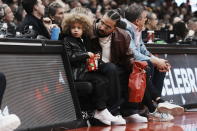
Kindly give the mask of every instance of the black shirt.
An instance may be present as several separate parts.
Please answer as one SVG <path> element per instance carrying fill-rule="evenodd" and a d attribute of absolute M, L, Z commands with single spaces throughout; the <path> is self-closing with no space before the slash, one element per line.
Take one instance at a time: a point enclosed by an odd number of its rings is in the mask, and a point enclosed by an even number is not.
<path fill-rule="evenodd" d="M 30 25 L 33 26 L 33 30 L 35 31 L 36 35 L 37 37 L 37 35 L 41 35 L 49 39 L 50 39 L 50 35 L 43 23 L 41 19 L 39 19 L 32 15 L 27 14 L 25 18 L 22 22 L 20 26 L 19 26 L 17 30 L 23 33 L 23 34 L 26 33 L 26 32 L 29 28 Z"/>

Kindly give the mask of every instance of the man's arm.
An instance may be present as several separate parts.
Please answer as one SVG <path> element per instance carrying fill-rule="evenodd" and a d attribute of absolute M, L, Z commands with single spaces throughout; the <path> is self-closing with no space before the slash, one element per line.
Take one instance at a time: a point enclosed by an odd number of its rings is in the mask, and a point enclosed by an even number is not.
<path fill-rule="evenodd" d="M 153 64 L 155 66 L 160 70 L 158 71 L 165 72 L 169 71 L 170 67 L 171 67 L 167 60 L 159 58 L 151 54 L 147 49 L 143 42 L 144 41 L 141 41 L 141 45 L 140 46 L 142 47 L 137 48 L 135 44 L 133 39 L 131 39 L 130 46 L 131 50 L 132 49 L 134 56 L 135 59 L 138 60 L 142 60 L 142 61 L 146 60 L 150 60 Z"/>
<path fill-rule="evenodd" d="M 138 48 L 135 44 L 134 40 L 132 39 L 131 39 L 129 48 L 131 49 L 134 55 L 134 58 L 137 60 L 142 60 L 142 61 L 146 60 L 150 60 L 149 54 L 150 54 L 146 49 L 145 45 L 139 45 L 144 47 L 139 48 L 141 47 Z"/>
<path fill-rule="evenodd" d="M 170 71 L 168 70 L 172 67 L 171 66 L 167 60 L 156 57 L 152 55 L 150 58 L 150 60 L 153 64 L 153 65 L 157 67 L 160 72 L 165 72 Z"/>

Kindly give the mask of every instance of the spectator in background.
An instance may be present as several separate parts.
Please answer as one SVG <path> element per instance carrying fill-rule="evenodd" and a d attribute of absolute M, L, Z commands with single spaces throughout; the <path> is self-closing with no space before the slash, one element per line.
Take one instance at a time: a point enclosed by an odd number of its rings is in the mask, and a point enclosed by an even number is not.
<path fill-rule="evenodd" d="M 153 30 L 154 31 L 159 30 L 158 27 L 158 19 L 156 13 L 152 12 L 148 12 L 147 16 L 147 20 L 145 24 L 146 31 L 147 30 Z"/>
<path fill-rule="evenodd" d="M 43 5 L 46 7 L 51 3 L 57 0 L 42 0 Z"/>
<path fill-rule="evenodd" d="M 88 7 L 92 12 L 92 13 L 96 14 L 96 11 L 99 9 L 97 8 L 102 8 L 98 6 L 97 0 L 90 0 L 90 2 L 88 6 Z"/>
<path fill-rule="evenodd" d="M 26 13 L 22 6 L 19 6 L 17 10 L 14 14 L 15 18 L 15 24 L 18 25 L 22 22 L 26 15 Z"/>
<path fill-rule="evenodd" d="M 174 40 L 171 42 L 181 42 L 185 41 L 185 39 L 188 33 L 188 30 L 185 23 L 181 21 L 176 23 L 173 25 L 173 32 L 175 36 Z"/>
<path fill-rule="evenodd" d="M 93 22 L 95 20 L 95 16 L 91 11 L 89 8 L 80 7 L 76 7 L 74 8 L 69 12 L 72 13 L 81 13 L 89 16 L 92 20 Z M 92 24 L 93 24 L 93 23 L 92 22 Z"/>
<path fill-rule="evenodd" d="M 183 20 L 179 17 L 174 17 L 173 20 L 173 24 L 177 23 L 178 22 L 182 21 Z"/>
<path fill-rule="evenodd" d="M 51 2 L 53 3 L 49 4 L 48 13 L 49 18 L 51 19 L 53 24 L 57 24 L 57 25 L 61 26 L 62 21 L 64 17 L 64 11 L 65 13 L 64 7 L 61 3 L 57 2 Z"/>
<path fill-rule="evenodd" d="M 4 3 L 8 4 L 8 5 L 11 9 L 14 15 L 15 19 L 14 21 L 16 25 L 20 24 L 22 20 L 23 20 L 25 16 L 25 12 L 23 8 L 22 9 L 21 0 L 3 0 Z"/>
<path fill-rule="evenodd" d="M 89 0 L 79 0 L 79 1 L 83 7 L 87 8 L 87 7 L 89 4 Z"/>
<path fill-rule="evenodd" d="M 49 4 L 53 2 L 53 0 L 41 0 L 43 4 L 45 7 L 45 16 L 48 16 L 48 8 Z"/>
<path fill-rule="evenodd" d="M 0 15 L 1 27 L 2 29 L 3 23 L 6 23 L 7 25 L 7 32 L 6 37 L 14 37 L 15 35 L 16 29 L 16 25 L 14 23 L 14 16 L 12 11 L 8 5 L 7 4 L 4 4 L 0 5 Z"/>
<path fill-rule="evenodd" d="M 93 14 L 94 12 L 96 19 L 100 19 L 102 16 L 101 11 L 102 7 L 98 2 L 97 0 L 90 0 L 90 4 L 89 2 L 88 8 L 92 11 Z"/>
<path fill-rule="evenodd" d="M 187 37 L 188 38 L 192 39 L 197 40 L 197 16 L 195 19 L 195 17 L 191 19 L 188 21 L 188 29 L 189 31 Z"/>
<path fill-rule="evenodd" d="M 43 5 L 41 0 L 23 0 L 22 3 L 22 5 L 27 14 L 25 17 L 25 18 L 19 26 L 17 30 L 18 30 L 24 34 L 28 32 L 29 26 L 33 26 L 33 29 L 35 33 L 33 34 L 32 35 L 33 38 L 35 38 L 39 35 L 43 36 L 44 37 L 49 39 L 50 38 L 49 27 L 47 28 L 45 24 L 43 22 L 42 17 L 44 16 L 45 12 L 45 6 Z"/>
<path fill-rule="evenodd" d="M 76 7 L 81 7 L 82 6 L 80 2 L 77 0 L 67 0 L 68 3 L 71 9 L 75 8 Z"/>
<path fill-rule="evenodd" d="M 21 2 L 21 0 L 3 0 L 3 2 L 9 6 L 14 14 L 16 13 L 18 9 Z"/>
<path fill-rule="evenodd" d="M 157 38 L 158 40 L 158 37 L 156 31 L 160 30 L 159 29 L 158 23 L 158 19 L 157 16 L 154 12 L 150 11 L 147 13 L 147 19 L 145 23 L 145 28 L 142 33 L 142 38 L 144 42 L 148 42 L 148 31 L 154 31 L 154 37 L 153 41 L 154 43 Z"/>
<path fill-rule="evenodd" d="M 48 15 L 51 20 L 52 20 L 52 24 L 55 24 L 59 26 L 61 30 L 60 33 L 59 39 L 62 39 L 63 37 L 63 35 L 61 25 L 64 18 L 65 13 L 64 4 L 65 3 L 61 3 L 56 1 L 54 3 L 53 1 L 50 5 L 49 3 L 48 10 Z"/>

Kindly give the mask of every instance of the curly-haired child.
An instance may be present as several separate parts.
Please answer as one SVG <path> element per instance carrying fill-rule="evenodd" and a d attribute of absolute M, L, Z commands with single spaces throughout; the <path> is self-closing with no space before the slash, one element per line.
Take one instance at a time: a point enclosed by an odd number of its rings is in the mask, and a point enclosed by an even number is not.
<path fill-rule="evenodd" d="M 76 80 L 83 80 L 91 82 L 93 86 L 93 91 L 90 100 L 95 104 L 94 109 L 95 109 L 94 118 L 107 125 L 119 125 L 126 124 L 125 120 L 117 116 L 112 115 L 108 109 L 108 101 L 109 97 L 108 90 L 108 78 L 103 74 L 99 72 L 99 70 L 89 72 L 86 67 L 86 63 L 87 59 L 93 56 L 95 56 L 95 54 L 90 51 L 89 52 L 90 42 L 89 38 L 91 34 L 92 26 L 93 21 L 92 23 L 91 17 L 88 16 L 82 13 L 71 13 L 66 15 L 63 21 L 62 26 L 63 32 L 67 35 L 64 39 L 64 44 L 65 48 L 70 60 L 75 81 Z M 100 55 L 96 54 L 96 59 L 100 59 Z"/>

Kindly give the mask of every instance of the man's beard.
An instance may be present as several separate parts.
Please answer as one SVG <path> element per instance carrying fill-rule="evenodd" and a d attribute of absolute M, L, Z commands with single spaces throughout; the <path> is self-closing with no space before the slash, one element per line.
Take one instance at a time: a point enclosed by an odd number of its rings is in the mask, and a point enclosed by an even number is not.
<path fill-rule="evenodd" d="M 106 37 L 110 35 L 111 35 L 111 33 L 107 34 L 105 34 L 101 29 L 100 31 L 97 27 L 96 32 L 96 33 L 98 37 L 103 37 L 101 38 Z M 102 34 L 102 32 L 103 32 L 103 33 Z"/>

